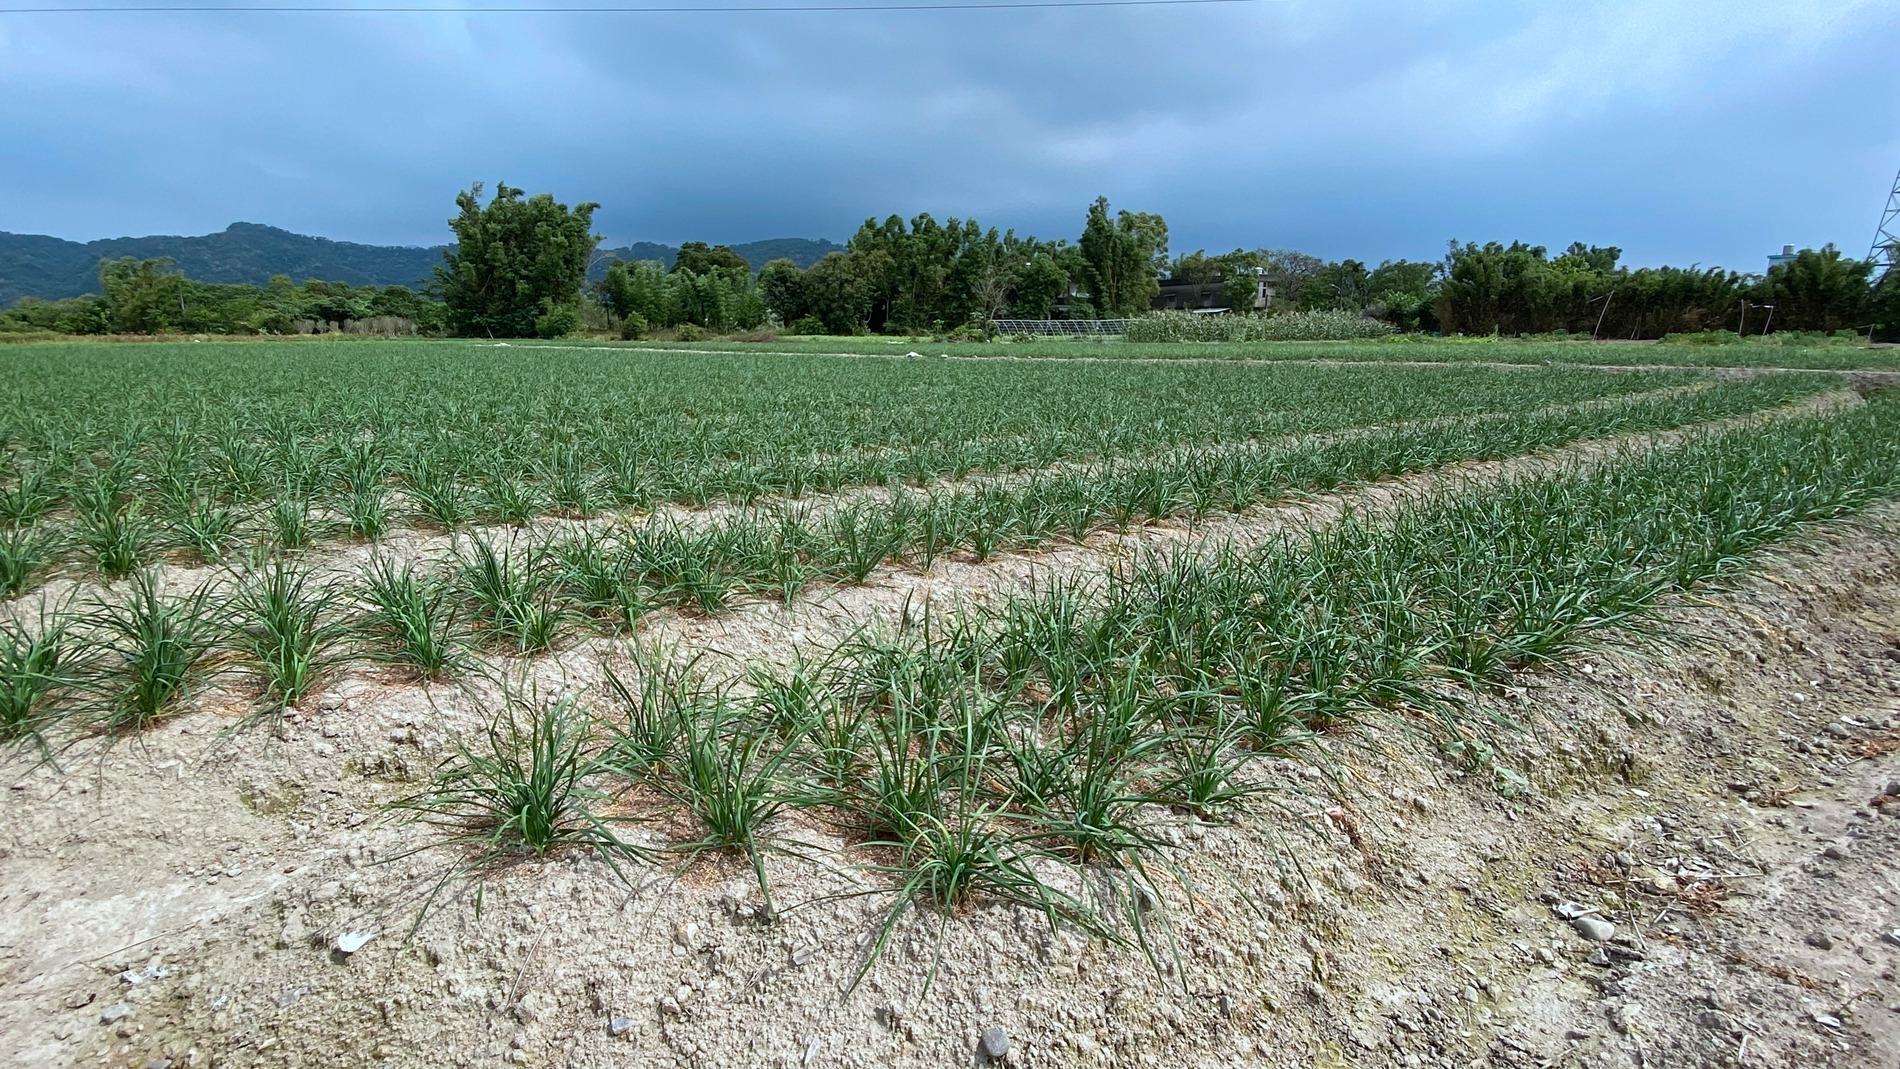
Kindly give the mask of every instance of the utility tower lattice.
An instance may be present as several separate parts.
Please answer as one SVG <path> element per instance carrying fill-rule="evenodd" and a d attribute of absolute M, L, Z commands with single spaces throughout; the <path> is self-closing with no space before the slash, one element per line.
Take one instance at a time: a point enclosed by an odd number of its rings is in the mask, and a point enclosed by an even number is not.
<path fill-rule="evenodd" d="M 1868 258 L 1875 263 L 1878 275 L 1883 277 L 1900 265 L 1900 174 L 1897 174 L 1885 208 L 1875 234 Z"/>

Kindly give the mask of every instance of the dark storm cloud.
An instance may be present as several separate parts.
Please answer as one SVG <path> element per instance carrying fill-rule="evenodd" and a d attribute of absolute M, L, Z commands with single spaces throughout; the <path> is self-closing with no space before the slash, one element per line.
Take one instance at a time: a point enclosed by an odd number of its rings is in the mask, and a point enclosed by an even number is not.
<path fill-rule="evenodd" d="M 1703 4 L 1631 0 L 1593 3 L 1269 3 L 1231 7 L 1052 12 L 696 15 L 0 15 L 0 229 L 78 237 L 215 230 L 238 218 L 364 242 L 441 241 L 454 191 L 479 177 L 604 203 L 597 224 L 610 240 L 740 240 L 789 234 L 843 238 L 866 216 L 931 211 L 1052 237 L 1074 235 L 1093 196 L 1167 216 L 1177 251 L 1268 245 L 1338 256 L 1436 258 L 1446 238 L 1621 244 L 1636 261 L 1717 262 L 1750 269 L 1779 244 L 1836 241 L 1858 254 L 1900 155 L 1896 95 L 1879 90 L 1900 10 L 1885 2 Z"/>

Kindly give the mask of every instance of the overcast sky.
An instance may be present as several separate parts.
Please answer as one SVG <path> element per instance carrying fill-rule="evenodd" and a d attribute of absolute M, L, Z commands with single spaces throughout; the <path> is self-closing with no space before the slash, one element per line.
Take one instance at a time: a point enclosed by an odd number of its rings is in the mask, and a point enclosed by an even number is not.
<path fill-rule="evenodd" d="M 807 236 L 845 240 L 865 216 L 930 212 L 1048 237 L 1075 236 L 1093 197 L 1167 218 L 1174 252 L 1267 246 L 1366 259 L 1441 257 L 1446 239 L 1618 244 L 1633 263 L 1698 262 L 1756 271 L 1785 242 L 1864 252 L 1900 160 L 1900 93 L 1892 79 L 1900 6 L 1896 0 L 1409 2 L 1291 1 L 1198 6 L 1042 11 L 664 14 L 0 14 L 0 229 L 75 238 L 214 231 L 237 219 L 363 243 L 437 244 L 457 191 L 478 178 L 603 204 L 595 226 L 611 243 Z"/>

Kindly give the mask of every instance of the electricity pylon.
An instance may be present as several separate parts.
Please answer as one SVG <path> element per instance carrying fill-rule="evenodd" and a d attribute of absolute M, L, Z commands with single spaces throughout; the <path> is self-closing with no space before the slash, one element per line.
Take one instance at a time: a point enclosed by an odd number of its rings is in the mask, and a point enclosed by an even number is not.
<path fill-rule="evenodd" d="M 1900 174 L 1897 174 L 1867 257 L 1875 263 L 1876 278 L 1883 277 L 1900 264 Z"/>

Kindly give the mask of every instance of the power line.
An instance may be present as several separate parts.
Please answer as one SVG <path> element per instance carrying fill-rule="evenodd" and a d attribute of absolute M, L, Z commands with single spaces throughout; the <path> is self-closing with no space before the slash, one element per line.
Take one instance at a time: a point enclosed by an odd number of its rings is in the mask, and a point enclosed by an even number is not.
<path fill-rule="evenodd" d="M 1131 8 L 1252 4 L 1274 0 L 1015 0 L 1001 0 L 997 2 L 890 4 L 884 3 L 793 5 L 752 4 L 601 6 L 439 6 L 227 5 L 95 5 L 52 7 L 0 7 L 0 15 L 173 13 L 177 14 L 240 13 L 359 14 L 671 14 L 909 12 L 1007 11 L 1022 10 Z"/>

